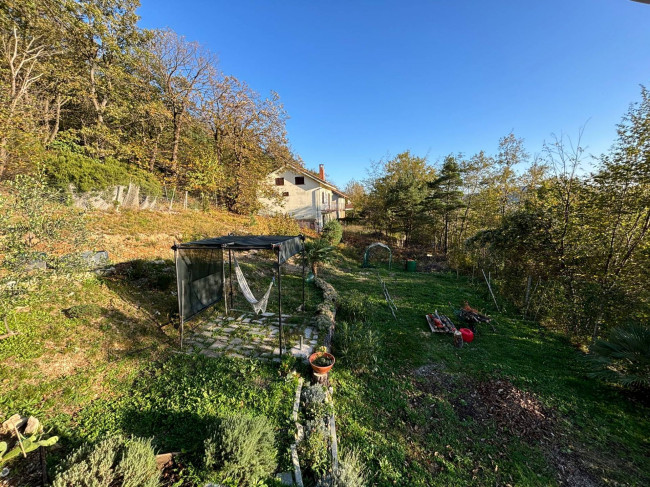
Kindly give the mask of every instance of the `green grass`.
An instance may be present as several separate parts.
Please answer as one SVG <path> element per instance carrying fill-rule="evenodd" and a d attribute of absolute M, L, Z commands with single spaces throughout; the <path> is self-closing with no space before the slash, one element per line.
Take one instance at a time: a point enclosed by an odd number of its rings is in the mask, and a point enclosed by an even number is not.
<path fill-rule="evenodd" d="M 354 260 L 342 258 L 323 275 L 342 294 L 355 290 L 365 294 L 369 309 L 369 325 L 381 335 L 378 372 L 360 373 L 344 360 L 338 361 L 332 373 L 335 390 L 338 432 L 342 449 L 359 446 L 371 471 L 372 485 L 554 485 L 559 462 L 568 462 L 573 470 L 598 482 L 646 486 L 650 481 L 648 408 L 624 392 L 587 378 L 582 353 L 564 339 L 514 315 L 495 313 L 482 289 L 473 287 L 468 279 L 449 274 L 406 273 L 396 266 L 389 272 L 386 268 L 362 269 L 354 252 Z M 544 442 L 534 441 L 500 429 L 493 420 L 461 415 L 470 390 L 478 383 L 496 379 L 506 379 L 519 389 L 533 394 L 553 416 L 553 440 Z M 423 316 L 436 310 L 455 319 L 449 303 L 459 308 L 466 300 L 475 307 L 490 313 L 495 319 L 493 326 L 480 324 L 474 342 L 459 349 L 453 348 L 451 335 L 431 334 Z M 392 317 L 383 296 L 377 274 L 382 276 L 398 309 L 398 322 Z M 439 368 L 437 387 L 432 390 L 429 377 L 416 377 L 417 368 L 433 364 Z"/>
<path fill-rule="evenodd" d="M 290 440 L 290 416 L 296 384 L 295 379 L 286 379 L 279 376 L 277 366 L 257 361 L 222 358 L 208 358 L 201 355 L 184 355 L 178 354 L 163 363 L 153 365 L 132 384 L 127 394 L 115 399 L 98 400 L 83 410 L 76 418 L 75 436 L 77 440 L 94 442 L 108 434 L 118 433 L 154 438 L 154 444 L 159 452 L 179 451 L 188 453 L 199 467 L 202 456 L 204 440 L 210 435 L 219 419 L 227 415 L 243 413 L 266 416 L 275 426 L 282 466 L 287 468 L 289 463 L 288 451 Z"/>

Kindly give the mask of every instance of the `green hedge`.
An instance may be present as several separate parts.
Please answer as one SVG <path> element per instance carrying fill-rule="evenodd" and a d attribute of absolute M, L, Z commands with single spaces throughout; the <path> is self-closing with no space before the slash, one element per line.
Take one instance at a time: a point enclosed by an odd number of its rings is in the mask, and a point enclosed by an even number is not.
<path fill-rule="evenodd" d="M 44 169 L 51 183 L 59 187 L 66 189 L 71 185 L 81 192 L 106 189 L 114 186 L 132 183 L 140 186 L 142 192 L 147 195 L 156 196 L 161 194 L 161 185 L 155 175 L 110 157 L 103 160 L 93 158 L 70 151 L 64 151 L 52 155 L 46 160 Z"/>

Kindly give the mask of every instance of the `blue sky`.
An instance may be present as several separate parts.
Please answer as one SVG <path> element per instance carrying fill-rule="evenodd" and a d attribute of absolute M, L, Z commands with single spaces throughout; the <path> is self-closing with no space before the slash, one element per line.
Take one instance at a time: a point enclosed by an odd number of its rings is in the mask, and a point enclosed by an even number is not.
<path fill-rule="evenodd" d="M 472 154 L 481 150 L 495 154 L 499 138 L 513 130 L 532 154 L 539 152 L 552 133 L 576 136 L 580 127 L 586 124 L 583 141 L 590 153 L 601 154 L 615 139 L 615 127 L 631 103 L 639 99 L 640 83 L 650 87 L 650 6 L 628 0 L 493 0 L 365 1 L 355 0 L 211 0 L 142 0 L 140 26 L 148 28 L 168 27 L 207 46 L 219 56 L 220 69 L 245 81 L 259 93 L 278 92 L 290 117 L 287 126 L 291 147 L 312 169 L 322 162 L 330 179 L 343 187 L 352 178 L 363 179 L 371 162 L 408 149 L 434 162 L 451 152 Z"/>

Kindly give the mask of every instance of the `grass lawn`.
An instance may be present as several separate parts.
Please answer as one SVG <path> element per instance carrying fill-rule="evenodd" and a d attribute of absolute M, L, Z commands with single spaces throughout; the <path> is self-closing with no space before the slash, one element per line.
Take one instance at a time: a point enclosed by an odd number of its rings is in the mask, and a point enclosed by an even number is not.
<path fill-rule="evenodd" d="M 353 362 L 339 359 L 331 374 L 335 389 L 338 434 L 342 450 L 359 447 L 370 471 L 372 485 L 574 485 L 650 485 L 649 407 L 637 398 L 588 378 L 580 352 L 566 340 L 512 314 L 494 312 L 483 289 L 473 287 L 468 279 L 445 273 L 408 273 L 398 268 L 360 269 L 361 251 L 353 250 L 322 274 L 343 295 L 355 289 L 363 294 L 369 310 L 368 325 L 380 335 L 377 372 L 357 372 Z M 437 310 L 455 319 L 449 302 L 458 308 L 466 301 L 494 317 L 493 326 L 480 324 L 474 342 L 455 349 L 450 335 L 431 333 L 423 315 Z M 396 322 L 386 305 L 377 273 L 383 278 L 398 309 Z"/>

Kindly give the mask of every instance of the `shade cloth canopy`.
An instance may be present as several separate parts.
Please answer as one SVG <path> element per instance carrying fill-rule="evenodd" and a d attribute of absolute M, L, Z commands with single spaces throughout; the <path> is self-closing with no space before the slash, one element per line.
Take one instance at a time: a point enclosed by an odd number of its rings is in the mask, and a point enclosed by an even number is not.
<path fill-rule="evenodd" d="M 279 254 L 281 264 L 297 253 L 302 251 L 304 238 L 301 234 L 297 236 L 225 236 L 194 241 L 175 245 L 172 249 L 213 249 L 217 248 L 243 251 L 248 250 L 275 249 Z"/>

